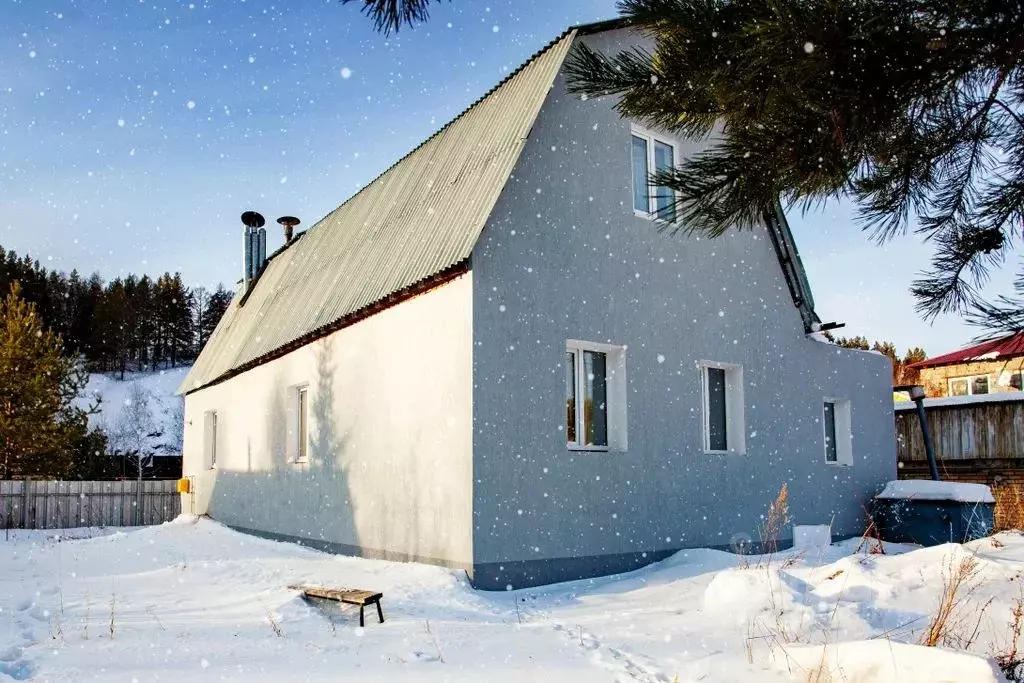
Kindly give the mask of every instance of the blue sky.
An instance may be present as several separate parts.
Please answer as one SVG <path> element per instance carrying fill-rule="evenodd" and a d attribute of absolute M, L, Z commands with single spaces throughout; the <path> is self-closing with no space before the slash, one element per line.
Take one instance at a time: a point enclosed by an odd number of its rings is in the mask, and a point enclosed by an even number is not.
<path fill-rule="evenodd" d="M 376 33 L 354 4 L 344 6 L 335 0 L 263 0 L 154 2 L 149 0 L 0 0 L 0 244 L 62 270 L 99 271 L 107 278 L 127 272 L 181 271 L 190 284 L 232 283 L 241 273 L 239 212 L 252 207 L 267 216 L 298 215 L 308 227 L 468 105 L 568 25 L 616 16 L 614 0 L 462 0 L 435 6 L 429 24 L 388 37 Z M 913 235 L 878 248 L 856 226 L 849 206 L 836 204 L 806 216 L 790 216 L 822 318 L 847 322 L 846 333 L 893 340 L 900 347 L 922 345 L 933 355 L 967 343 L 976 332 L 949 316 L 929 326 L 916 315 L 907 288 L 915 273 L 926 267 L 930 250 Z M 991 290 L 1009 292 L 1010 268 L 995 277 Z M 268 249 L 278 247 L 282 238 L 272 223 Z"/>

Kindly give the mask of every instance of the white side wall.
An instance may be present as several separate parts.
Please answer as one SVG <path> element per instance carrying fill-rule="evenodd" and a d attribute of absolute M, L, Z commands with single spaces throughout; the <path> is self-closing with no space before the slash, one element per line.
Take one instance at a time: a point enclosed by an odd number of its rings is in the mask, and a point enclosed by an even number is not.
<path fill-rule="evenodd" d="M 184 475 L 194 477 L 194 495 L 185 495 L 182 507 L 233 526 L 272 535 L 302 539 L 333 550 L 367 556 L 468 566 L 472 564 L 472 274 L 468 274 L 229 380 L 185 397 Z M 295 464 L 293 443 L 295 386 L 309 384 L 309 464 Z M 204 467 L 204 414 L 217 410 L 218 438 L 216 468 Z"/>

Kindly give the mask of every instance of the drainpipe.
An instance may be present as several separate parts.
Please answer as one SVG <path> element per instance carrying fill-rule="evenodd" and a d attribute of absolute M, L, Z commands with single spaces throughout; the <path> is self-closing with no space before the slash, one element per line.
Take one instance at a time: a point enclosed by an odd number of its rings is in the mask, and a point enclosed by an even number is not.
<path fill-rule="evenodd" d="M 923 440 L 932 480 L 939 482 L 940 478 L 934 453 L 933 445 L 927 421 L 924 405 L 925 391 L 923 386 L 919 385 L 906 385 L 899 387 L 895 387 L 896 390 L 907 391 L 917 407 L 917 412 L 922 432 Z"/>

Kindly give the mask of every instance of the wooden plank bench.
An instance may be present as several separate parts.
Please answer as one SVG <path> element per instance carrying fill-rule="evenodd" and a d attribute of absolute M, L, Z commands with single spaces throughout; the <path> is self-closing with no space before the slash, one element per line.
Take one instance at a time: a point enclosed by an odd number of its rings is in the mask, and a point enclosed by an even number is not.
<path fill-rule="evenodd" d="M 357 605 L 359 609 L 360 627 L 364 627 L 364 608 L 368 605 L 376 605 L 379 621 L 383 623 L 384 619 L 380 602 L 382 593 L 363 590 L 347 589 L 331 589 L 322 587 L 306 585 L 288 585 L 289 589 L 301 591 L 304 596 L 332 600 L 346 604 Z"/>

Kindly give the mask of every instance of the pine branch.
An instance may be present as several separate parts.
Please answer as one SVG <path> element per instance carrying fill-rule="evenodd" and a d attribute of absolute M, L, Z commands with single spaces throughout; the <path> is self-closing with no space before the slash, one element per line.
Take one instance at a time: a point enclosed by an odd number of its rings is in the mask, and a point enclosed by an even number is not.
<path fill-rule="evenodd" d="M 392 32 L 397 32 L 404 23 L 410 27 L 427 20 L 429 16 L 428 7 L 432 2 L 438 2 L 442 0 L 341 0 L 342 4 L 361 1 L 363 5 L 362 12 L 373 20 L 375 30 L 388 35 Z"/>

